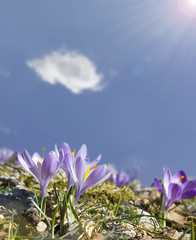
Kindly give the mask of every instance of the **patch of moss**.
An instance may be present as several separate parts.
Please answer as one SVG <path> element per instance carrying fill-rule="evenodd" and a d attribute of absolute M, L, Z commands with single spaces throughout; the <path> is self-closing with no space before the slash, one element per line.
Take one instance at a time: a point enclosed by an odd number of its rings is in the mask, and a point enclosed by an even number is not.
<path fill-rule="evenodd" d="M 115 184 L 111 183 L 110 181 L 106 181 L 100 185 L 94 187 L 88 190 L 80 197 L 79 202 L 80 203 L 85 201 L 91 204 L 98 202 L 102 202 L 102 203 L 110 206 L 111 205 L 113 209 L 114 204 L 116 205 L 121 194 L 121 202 L 127 202 L 130 200 L 135 200 L 135 196 L 133 191 L 129 188 L 124 187 L 118 188 L 117 188 Z"/>

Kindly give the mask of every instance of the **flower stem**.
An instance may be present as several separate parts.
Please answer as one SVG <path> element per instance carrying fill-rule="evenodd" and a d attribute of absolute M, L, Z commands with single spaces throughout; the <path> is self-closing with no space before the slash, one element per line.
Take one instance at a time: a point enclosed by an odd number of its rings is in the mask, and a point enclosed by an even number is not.
<path fill-rule="evenodd" d="M 71 198 L 70 196 L 71 200 L 71 203 L 74 208 L 75 196 L 75 190 L 77 189 L 73 188 Z"/>
<path fill-rule="evenodd" d="M 46 206 L 46 197 L 44 197 L 41 201 L 41 207 L 40 207 L 43 213 L 45 214 Z M 42 213 L 41 214 L 41 218 L 43 218 L 44 217 Z"/>
<path fill-rule="evenodd" d="M 166 227 L 166 222 L 167 212 L 163 211 L 162 214 L 162 226 L 165 227 Z"/>
<path fill-rule="evenodd" d="M 167 212 L 165 212 L 164 207 L 164 199 L 165 201 L 164 196 L 161 192 L 160 206 L 161 206 L 160 212 L 161 222 L 161 223 L 163 227 L 166 227 L 166 220 Z M 162 185 L 163 187 L 163 180 L 160 181 L 160 182 Z"/>

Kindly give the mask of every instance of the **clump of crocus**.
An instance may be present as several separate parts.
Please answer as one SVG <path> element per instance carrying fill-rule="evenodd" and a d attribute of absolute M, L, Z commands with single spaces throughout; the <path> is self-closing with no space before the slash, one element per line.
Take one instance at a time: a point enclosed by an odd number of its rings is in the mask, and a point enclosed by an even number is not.
<path fill-rule="evenodd" d="M 120 187 L 124 185 L 127 185 L 130 181 L 129 175 L 125 172 L 123 171 L 118 171 L 120 172 L 112 173 L 110 177 L 110 178 L 112 182 L 116 184 L 117 187 Z"/>
<path fill-rule="evenodd" d="M 130 182 L 134 180 L 139 178 L 139 177 L 138 173 L 135 173 L 131 170 L 130 170 L 127 172 L 125 172 L 121 170 L 122 171 L 117 172 L 113 172 L 110 177 L 111 181 L 116 184 L 117 187 L 121 187 L 121 186 L 129 184 Z"/>
<path fill-rule="evenodd" d="M 13 150 L 6 148 L 0 148 L 0 165 L 3 165 L 13 156 L 14 152 Z"/>
<path fill-rule="evenodd" d="M 164 174 L 163 179 L 163 187 L 157 178 L 154 179 L 154 184 L 157 189 L 163 194 L 164 198 L 163 213 L 163 215 L 165 218 L 168 211 L 168 208 L 175 202 L 179 200 L 187 199 L 196 196 L 196 180 L 188 180 L 186 173 L 183 171 L 179 171 L 172 175 L 170 171 L 166 168 L 163 169 Z"/>
<path fill-rule="evenodd" d="M 42 191 L 42 201 L 45 196 L 47 187 L 52 178 L 56 175 L 60 168 L 64 158 L 63 151 L 61 150 L 58 155 L 57 153 L 53 151 L 49 152 L 45 158 L 40 156 L 37 152 L 34 153 L 32 157 L 31 157 L 27 151 L 28 150 L 24 150 L 23 154 L 19 153 L 17 155 L 18 160 L 23 169 L 25 170 L 29 173 L 36 179 L 40 186 Z M 43 147 L 43 154 L 45 150 Z"/>
<path fill-rule="evenodd" d="M 67 174 L 68 178 L 68 188 L 69 190 L 72 185 L 76 189 L 76 193 L 74 203 L 74 207 L 75 207 L 81 195 L 88 189 L 92 187 L 100 184 L 107 180 L 110 176 L 112 172 L 107 169 L 106 165 L 101 165 L 99 166 L 97 165 L 101 159 L 101 156 L 98 156 L 94 161 L 90 162 L 90 160 L 87 156 L 87 148 L 85 144 L 82 145 L 82 146 L 78 152 L 75 157 L 75 150 L 72 152 L 68 144 L 64 143 L 63 144 L 63 148 L 62 148 L 64 155 L 64 163 L 62 164 L 62 168 L 64 169 Z"/>

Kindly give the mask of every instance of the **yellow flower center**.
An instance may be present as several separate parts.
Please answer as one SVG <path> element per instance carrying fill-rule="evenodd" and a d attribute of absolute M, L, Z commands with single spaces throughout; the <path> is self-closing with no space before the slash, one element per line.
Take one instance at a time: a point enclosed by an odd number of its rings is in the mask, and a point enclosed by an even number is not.
<path fill-rule="evenodd" d="M 180 178 L 179 182 L 176 184 L 181 184 L 179 183 L 183 180 L 181 179 L 185 179 L 184 178 L 183 174 Z"/>
<path fill-rule="evenodd" d="M 44 154 L 45 148 L 42 148 L 43 154 L 43 158 L 40 157 L 40 161 L 41 165 L 42 166 L 44 159 Z"/>
<path fill-rule="evenodd" d="M 89 174 L 90 170 L 90 168 L 89 166 L 85 174 L 84 180 L 86 180 Z M 94 165 L 94 167 L 91 171 L 92 172 L 96 167 L 97 169 L 98 165 Z"/>
<path fill-rule="evenodd" d="M 72 155 L 74 159 L 76 149 L 74 147 L 74 151 L 73 149 L 72 154 Z"/>

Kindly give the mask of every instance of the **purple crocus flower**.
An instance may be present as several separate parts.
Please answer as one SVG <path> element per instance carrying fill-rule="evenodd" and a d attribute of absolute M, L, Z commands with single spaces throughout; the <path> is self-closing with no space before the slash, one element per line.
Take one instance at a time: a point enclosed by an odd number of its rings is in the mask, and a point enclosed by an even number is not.
<path fill-rule="evenodd" d="M 64 159 L 62 163 L 61 167 L 65 172 L 67 176 L 68 180 L 68 192 L 70 188 L 73 184 L 74 183 L 73 178 L 71 172 L 73 172 L 73 160 L 75 152 L 75 149 L 72 153 L 71 149 L 67 143 L 63 143 L 62 150 L 64 154 Z M 59 156 L 59 152 L 57 147 L 55 144 L 55 151 Z"/>
<path fill-rule="evenodd" d="M 0 148 L 0 165 L 3 165 L 13 156 L 14 152 L 13 150 L 6 148 Z"/>
<path fill-rule="evenodd" d="M 77 180 L 77 177 L 74 170 L 74 164 L 77 160 L 79 158 L 83 159 L 88 165 L 90 168 L 90 170 L 92 170 L 94 166 L 98 164 L 101 158 L 101 155 L 98 156 L 94 161 L 90 162 L 90 160 L 87 155 L 87 148 L 85 144 L 83 144 L 81 148 L 79 150 L 75 156 L 75 148 L 72 152 L 70 147 L 67 143 L 63 143 L 62 148 L 64 155 L 64 160 L 61 167 L 66 173 L 68 178 L 68 192 L 70 188 Z M 55 150 L 58 154 L 58 150 L 56 146 L 55 145 Z"/>
<path fill-rule="evenodd" d="M 121 170 L 122 171 L 117 172 L 115 169 L 110 177 L 111 181 L 116 184 L 117 187 L 121 187 L 121 186 L 129 184 L 130 182 L 134 180 L 139 178 L 139 176 L 138 171 L 136 171 L 130 170 L 126 172 Z"/>
<path fill-rule="evenodd" d="M 129 170 L 128 169 L 127 173 L 129 176 L 129 180 L 130 182 L 136 180 L 134 179 L 139 179 L 140 178 L 140 174 L 138 169 L 134 168 Z"/>
<path fill-rule="evenodd" d="M 37 181 L 40 185 L 42 192 L 42 201 L 46 193 L 46 189 L 48 185 L 52 178 L 56 175 L 60 168 L 64 158 L 64 155 L 62 149 L 59 153 L 59 155 L 55 152 L 53 151 L 49 152 L 47 156 L 45 158 L 41 158 L 41 157 L 38 153 L 34 153 L 32 157 L 29 154 L 25 149 L 23 153 L 23 154 L 18 153 L 17 156 L 19 162 L 23 169 L 25 170 L 33 176 Z M 45 150 L 44 148 L 43 151 Z"/>
<path fill-rule="evenodd" d="M 196 180 L 188 180 L 186 175 L 184 171 L 179 171 L 172 175 L 170 171 L 166 168 L 163 169 L 164 172 L 163 181 L 163 187 L 157 178 L 154 179 L 154 184 L 157 189 L 163 194 L 165 198 L 164 207 L 165 213 L 171 205 L 175 202 L 179 200 L 187 199 L 196 196 Z"/>
<path fill-rule="evenodd" d="M 77 179 L 75 182 L 76 188 L 76 195 L 74 203 L 74 205 L 75 207 L 81 195 L 88 189 L 95 186 L 100 184 L 107 180 L 110 176 L 111 175 L 111 171 L 107 169 L 106 164 L 98 166 L 96 164 L 92 169 L 91 162 L 90 164 L 86 161 L 84 160 L 80 157 L 78 157 L 74 162 L 73 170 L 75 175 Z"/>
<path fill-rule="evenodd" d="M 128 174 L 123 171 L 120 171 L 116 173 L 112 173 L 110 177 L 111 181 L 116 184 L 117 187 L 122 187 L 120 186 L 126 185 L 130 182 L 130 178 Z"/>
<path fill-rule="evenodd" d="M 68 144 L 64 143 L 63 142 L 63 147 L 62 149 L 64 153 L 64 163 L 62 164 L 62 168 L 64 169 L 67 174 L 69 183 L 68 184 L 68 190 L 75 182 L 76 190 L 76 194 L 74 203 L 74 207 L 75 207 L 81 195 L 88 189 L 92 187 L 100 184 L 107 180 L 110 176 L 112 172 L 107 169 L 106 165 L 102 165 L 98 166 L 97 165 L 101 159 L 101 156 L 98 156 L 94 161 L 90 162 L 90 160 L 87 156 L 87 148 L 85 144 L 84 143 L 78 152 L 74 157 L 74 152 L 72 153 Z"/>

